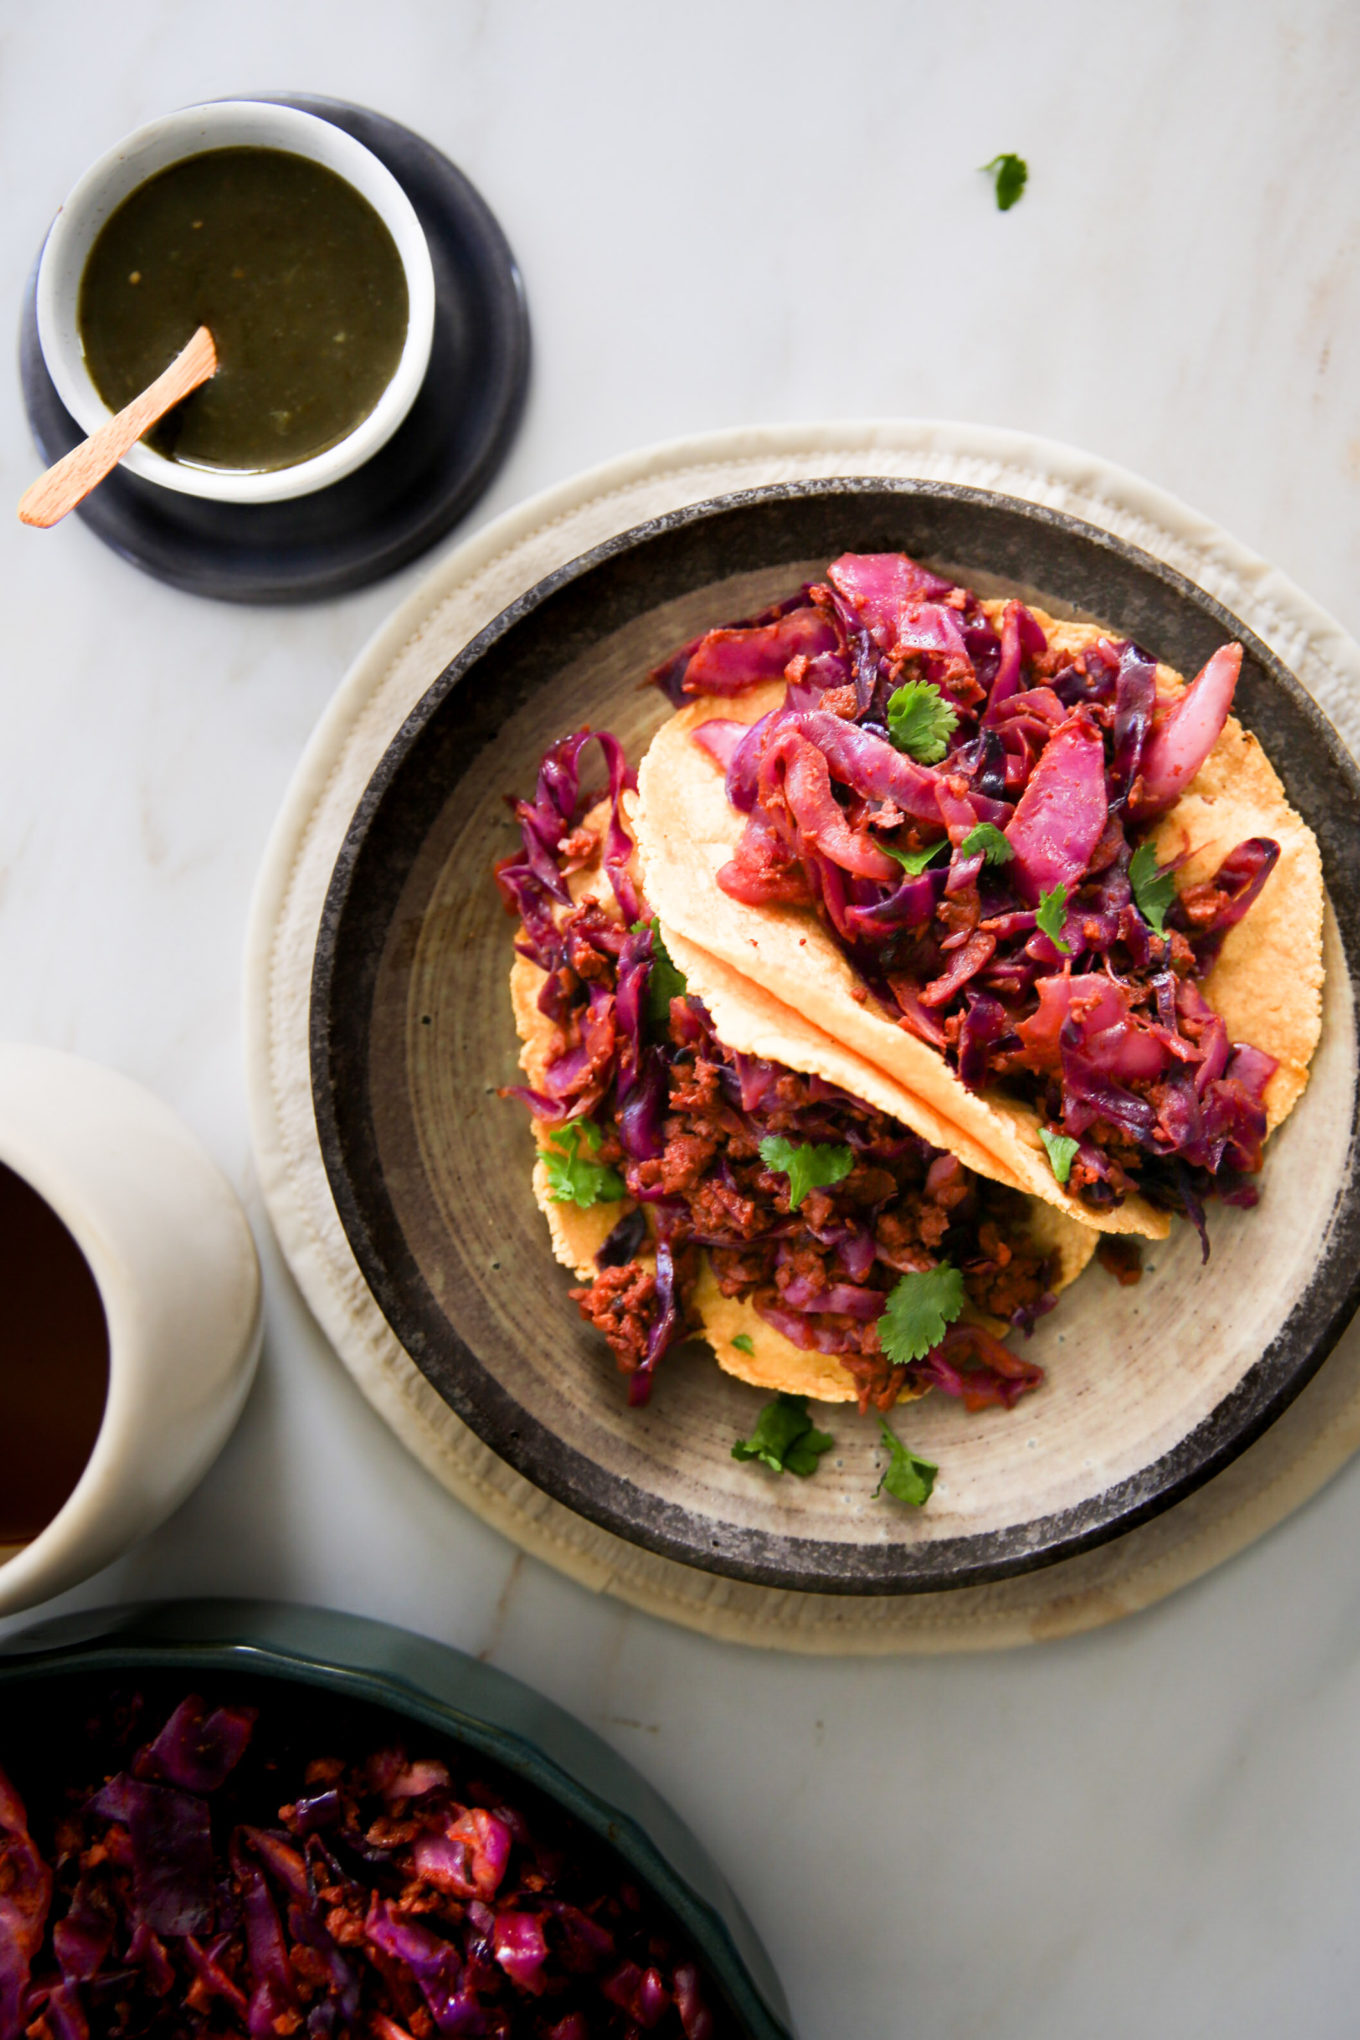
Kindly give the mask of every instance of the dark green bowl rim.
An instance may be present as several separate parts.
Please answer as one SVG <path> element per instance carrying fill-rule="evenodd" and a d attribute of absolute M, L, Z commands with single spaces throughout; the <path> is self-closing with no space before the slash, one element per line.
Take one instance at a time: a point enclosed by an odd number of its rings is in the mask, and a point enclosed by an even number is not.
<path fill-rule="evenodd" d="M 126 1605 L 61 1616 L 6 1639 L 0 1650 L 0 1689 L 101 1671 L 181 1668 L 262 1677 L 316 1687 L 387 1708 L 474 1748 L 560 1805 L 614 1849 L 676 1916 L 753 2040 L 794 2040 L 785 1996 L 759 1937 L 725 1878 L 673 1809 L 623 1756 L 571 1715 L 521 1681 L 450 1646 L 363 1616 L 267 1600 L 215 1599 Z"/>

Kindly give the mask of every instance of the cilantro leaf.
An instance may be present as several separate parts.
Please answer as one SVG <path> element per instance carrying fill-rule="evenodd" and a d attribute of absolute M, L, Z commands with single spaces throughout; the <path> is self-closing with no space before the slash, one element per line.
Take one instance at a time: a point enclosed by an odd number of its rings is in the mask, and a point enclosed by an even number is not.
<path fill-rule="evenodd" d="M 659 1032 L 664 1036 L 669 1025 L 671 998 L 688 994 L 687 981 L 672 960 L 662 937 L 658 920 L 654 916 L 651 920 L 633 923 L 631 932 L 635 934 L 649 928 L 652 938 L 652 959 L 647 988 L 649 1021 L 654 1032 Z"/>
<path fill-rule="evenodd" d="M 1039 1132 L 1050 1162 L 1054 1177 L 1060 1185 L 1066 1185 L 1069 1179 L 1072 1162 L 1076 1155 L 1080 1144 L 1077 1140 L 1065 1134 L 1053 1133 L 1048 1127 L 1040 1127 Z"/>
<path fill-rule="evenodd" d="M 896 1365 L 905 1365 L 922 1358 L 938 1344 L 948 1325 L 960 1315 L 967 1297 L 961 1272 L 946 1260 L 931 1270 L 909 1273 L 901 1278 L 890 1293 L 884 1310 L 877 1321 L 880 1343 L 889 1360 Z"/>
<path fill-rule="evenodd" d="M 887 707 L 889 736 L 893 746 L 925 764 L 935 764 L 945 756 L 948 739 L 958 724 L 958 713 L 933 682 L 911 681 L 900 687 L 890 696 Z"/>
<path fill-rule="evenodd" d="M 1134 852 L 1129 865 L 1129 878 L 1139 910 L 1158 937 L 1165 937 L 1165 914 L 1177 896 L 1173 871 L 1159 869 L 1156 849 L 1151 841 L 1146 841 Z"/>
<path fill-rule="evenodd" d="M 814 1188 L 835 1186 L 853 1170 L 854 1156 L 851 1147 L 837 1144 L 793 1143 L 780 1136 L 766 1136 L 759 1143 L 760 1157 L 770 1171 L 787 1175 L 789 1183 L 789 1209 L 797 1210 L 807 1193 Z"/>
<path fill-rule="evenodd" d="M 791 1472 L 803 1478 L 817 1472 L 820 1456 L 833 1446 L 833 1437 L 815 1430 L 807 1413 L 806 1397 L 781 1393 L 763 1408 L 749 1440 L 740 1439 L 732 1446 L 732 1457 L 739 1460 L 759 1459 L 776 1473 Z"/>
<path fill-rule="evenodd" d="M 590 1160 L 581 1152 L 583 1143 L 591 1153 L 598 1153 L 602 1142 L 601 1130 L 589 1119 L 579 1119 L 553 1131 L 549 1136 L 549 1143 L 541 1152 L 549 1180 L 549 1198 L 555 1203 L 572 1203 L 582 1208 L 620 1199 L 627 1193 L 623 1178 L 612 1167 Z"/>
<path fill-rule="evenodd" d="M 922 1507 L 931 1496 L 938 1467 L 915 1454 L 898 1438 L 883 1416 L 878 1418 L 883 1441 L 888 1447 L 891 1455 L 889 1464 L 875 1490 L 875 1498 L 885 1491 L 895 1499 L 911 1506 Z"/>
<path fill-rule="evenodd" d="M 988 866 L 1002 865 L 1010 861 L 1014 854 L 1012 847 L 1001 830 L 992 823 L 981 822 L 964 838 L 960 846 L 963 855 L 969 857 L 981 854 Z"/>
<path fill-rule="evenodd" d="M 1016 154 L 1009 152 L 999 155 L 981 169 L 983 173 L 994 176 L 997 207 L 1004 212 L 1008 210 L 1022 197 L 1027 181 L 1028 171 L 1026 161 Z"/>
<path fill-rule="evenodd" d="M 730 1342 L 733 1347 L 749 1356 L 754 1356 L 754 1345 L 751 1335 L 743 1332 L 733 1336 Z"/>
<path fill-rule="evenodd" d="M 874 838 L 878 848 L 900 863 L 909 876 L 918 876 L 943 852 L 949 849 L 948 838 L 941 838 L 938 842 L 924 849 L 912 851 L 905 851 Z"/>
<path fill-rule="evenodd" d="M 1068 888 L 1065 882 L 1059 881 L 1053 888 L 1042 893 L 1036 911 L 1036 924 L 1062 954 L 1071 954 L 1070 946 L 1062 939 L 1068 901 Z"/>

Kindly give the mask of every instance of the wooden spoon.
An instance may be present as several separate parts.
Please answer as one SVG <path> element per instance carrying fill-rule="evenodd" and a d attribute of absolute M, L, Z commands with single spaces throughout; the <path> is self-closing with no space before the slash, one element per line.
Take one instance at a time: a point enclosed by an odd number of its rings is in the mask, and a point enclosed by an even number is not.
<path fill-rule="evenodd" d="M 49 528 L 79 504 L 148 430 L 176 404 L 217 372 L 218 360 L 213 338 L 207 326 L 200 326 L 180 353 L 148 388 L 45 472 L 26 491 L 17 509 L 20 520 L 31 526 Z"/>

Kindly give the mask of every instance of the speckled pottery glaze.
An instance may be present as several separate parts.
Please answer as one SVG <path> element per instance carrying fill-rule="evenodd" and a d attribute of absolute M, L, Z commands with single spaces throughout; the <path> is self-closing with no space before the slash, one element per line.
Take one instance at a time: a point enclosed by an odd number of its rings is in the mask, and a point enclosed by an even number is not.
<path fill-rule="evenodd" d="M 1134 546 L 1051 509 L 956 485 L 849 478 L 759 489 L 679 511 L 625 533 L 550 576 L 499 616 L 443 671 L 388 749 L 357 809 L 332 878 L 312 976 L 312 1080 L 322 1153 L 349 1244 L 391 1326 L 437 1393 L 493 1448 L 550 1495 L 617 1534 L 682 1562 L 779 1588 L 866 1594 L 939 1590 L 996 1579 L 1067 1557 L 1144 1521 L 1220 1471 L 1279 1414 L 1319 1365 L 1356 1305 L 1360 1207 L 1353 1165 L 1357 1101 L 1353 982 L 1360 959 L 1360 775 L 1326 718 L 1272 652 L 1212 598 Z M 635 759 L 668 708 L 639 684 L 649 664 L 685 638 L 784 594 L 842 550 L 905 549 L 989 593 L 1017 592 L 1059 614 L 1095 619 L 1189 674 L 1228 636 L 1247 648 L 1237 705 L 1321 843 L 1329 900 L 1324 1030 L 1307 1095 L 1271 1145 L 1257 1212 L 1213 1211 L 1210 1263 L 1185 1225 L 1150 1253 L 1145 1281 L 1127 1290 L 1092 1269 L 1027 1346 L 1048 1379 L 1016 1412 L 969 1415 L 937 1395 L 903 1413 L 898 1428 L 942 1469 L 929 1509 L 916 1514 L 872 1499 L 882 1462 L 876 1426 L 838 1408 L 827 1422 L 837 1442 L 816 1481 L 779 1480 L 730 1459 L 731 1439 L 748 1432 L 762 1397 L 721 1375 L 701 1347 L 668 1356 L 648 1410 L 628 1411 L 607 1350 L 578 1320 L 527 1185 L 533 1146 L 524 1114 L 494 1094 L 518 1075 L 508 997 L 509 927 L 488 873 L 515 840 L 503 795 L 528 789 L 545 745 L 582 722 L 615 729 Z"/>
<path fill-rule="evenodd" d="M 63 1686 L 128 1672 L 183 1672 L 187 1684 L 206 1673 L 263 1680 L 315 1691 L 318 1734 L 324 1738 L 326 1697 L 332 1695 L 373 1704 L 467 1746 L 555 1802 L 611 1847 L 668 1908 L 705 1963 L 742 2040 L 793 2040 L 793 2027 L 783 1992 L 758 1936 L 717 1866 L 671 1807 L 628 1762 L 570 1714 L 510 1676 L 456 1650 L 386 1624 L 346 1614 L 266 1601 L 212 1600 L 138 1605 L 80 1613 L 50 1621 L 9 1640 L 0 1655 L 0 1762 L 5 1729 Z"/>

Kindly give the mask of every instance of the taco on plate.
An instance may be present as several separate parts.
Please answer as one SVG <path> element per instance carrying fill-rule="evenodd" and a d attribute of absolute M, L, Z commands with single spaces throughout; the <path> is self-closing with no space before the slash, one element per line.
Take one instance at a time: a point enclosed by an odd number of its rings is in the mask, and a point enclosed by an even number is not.
<path fill-rule="evenodd" d="M 894 1084 L 753 983 L 659 926 L 638 880 L 628 768 L 612 736 L 579 732 L 553 746 L 543 761 L 534 800 L 518 803 L 524 850 L 497 869 L 506 902 L 520 918 L 510 985 L 527 1085 L 514 1091 L 530 1108 L 539 1150 L 532 1181 L 559 1259 L 581 1279 L 571 1296 L 612 1347 L 634 1404 L 646 1402 L 660 1357 L 682 1337 L 702 1335 L 728 1372 L 769 1390 L 884 1409 L 936 1386 L 974 1408 L 1012 1405 L 1043 1373 L 1003 1342 L 1010 1330 L 1027 1331 L 1089 1260 L 1097 1236 L 1087 1227 L 978 1173 L 900 1120 Z M 610 795 L 591 807 L 580 793 L 580 755 L 592 741 L 602 745 L 610 775 Z M 703 965 L 704 998 L 686 981 L 693 964 Z"/>
<path fill-rule="evenodd" d="M 1203 1230 L 1207 1196 L 1252 1204 L 1265 1140 L 1301 1095 L 1321 1026 L 1323 884 L 1318 849 L 1257 741 L 1229 715 L 1242 648 L 1221 646 L 1191 685 L 1128 639 L 1009 601 L 985 601 L 900 554 L 842 556 L 816 584 L 750 622 L 713 631 L 685 646 L 652 676 L 684 707 L 657 733 L 641 765 L 635 827 L 648 896 L 670 939 L 691 944 L 690 988 L 705 998 L 720 971 L 738 973 L 891 1084 L 894 1115 L 933 1145 L 1101 1230 L 1165 1235 L 1169 1211 L 1182 1210 Z"/>

